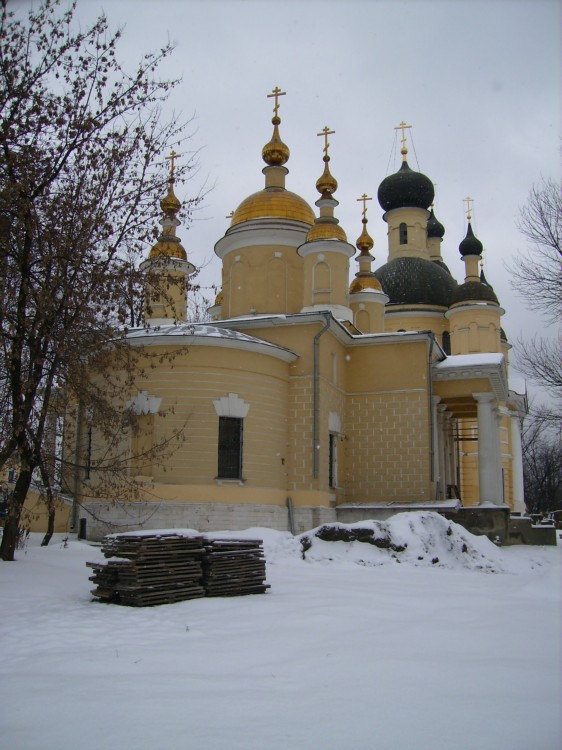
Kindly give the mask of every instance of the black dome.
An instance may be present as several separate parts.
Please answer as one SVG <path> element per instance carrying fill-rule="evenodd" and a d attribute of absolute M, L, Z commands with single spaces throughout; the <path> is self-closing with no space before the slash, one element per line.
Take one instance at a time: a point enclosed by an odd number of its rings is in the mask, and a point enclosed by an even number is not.
<path fill-rule="evenodd" d="M 422 304 L 449 307 L 454 293 L 458 284 L 450 274 L 435 262 L 415 257 L 401 257 L 390 261 L 378 269 L 375 273 L 376 278 L 380 281 L 383 291 L 389 296 L 389 304 L 399 305 L 408 304 Z"/>
<path fill-rule="evenodd" d="M 403 207 L 417 207 L 427 209 L 431 204 L 434 198 L 434 188 L 430 179 L 424 174 L 411 170 L 406 161 L 404 161 L 399 171 L 385 178 L 381 183 L 378 190 L 378 202 L 385 211 Z"/>
<path fill-rule="evenodd" d="M 431 209 L 429 218 L 427 224 L 427 234 L 428 238 L 432 238 L 437 237 L 442 239 L 445 233 L 445 229 L 443 225 L 438 221 L 434 214 L 433 209 Z"/>
<path fill-rule="evenodd" d="M 452 276 L 450 270 L 443 260 L 432 260 L 434 261 L 431 261 L 444 270 L 450 275 Z"/>
<path fill-rule="evenodd" d="M 494 291 L 491 287 L 478 281 L 470 281 L 458 286 L 453 295 L 451 304 L 473 301 L 479 301 L 492 302 L 498 304 L 498 300 Z"/>
<path fill-rule="evenodd" d="M 459 251 L 461 256 L 474 255 L 481 255 L 483 248 L 482 243 L 474 236 L 471 224 L 469 221 L 466 237 L 461 242 L 459 246 Z"/>

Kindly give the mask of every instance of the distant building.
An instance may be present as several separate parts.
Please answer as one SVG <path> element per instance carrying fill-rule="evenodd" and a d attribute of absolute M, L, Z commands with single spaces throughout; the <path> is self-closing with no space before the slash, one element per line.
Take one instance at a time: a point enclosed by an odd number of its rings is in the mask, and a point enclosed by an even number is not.
<path fill-rule="evenodd" d="M 263 147 L 265 186 L 241 201 L 215 251 L 222 262 L 222 289 L 209 313 L 212 322 L 192 325 L 186 321 L 185 287 L 194 270 L 176 234 L 180 204 L 174 193 L 173 168 L 168 193 L 162 201 L 162 232 L 145 263 L 163 287 L 147 289 L 146 326 L 129 332 L 129 345 L 153 352 L 177 351 L 172 359 L 163 358 L 145 372 L 125 405 L 136 415 L 130 438 L 131 452 L 147 455 L 152 445 L 186 423 L 184 437 L 163 461 L 138 461 L 131 473 L 141 490 L 136 502 L 111 504 L 91 499 L 90 486 L 97 480 L 88 460 L 81 461 L 74 481 L 79 519 L 85 519 L 88 537 L 97 538 L 113 529 L 188 527 L 203 531 L 263 526 L 300 532 L 325 522 L 383 518 L 399 510 L 421 508 L 452 512 L 460 507 L 507 508 L 524 511 L 520 427 L 526 401 L 508 385 L 508 345 L 500 323 L 504 310 L 479 268 L 483 246 L 473 233 L 469 210 L 467 231 L 458 248 L 465 264 L 465 279 L 458 284 L 441 258 L 441 245 L 445 230 L 432 211 L 434 188 L 428 177 L 409 168 L 403 127 L 401 168 L 381 182 L 377 195 L 388 230 L 387 260 L 374 271 L 373 242 L 367 231 L 367 195 L 363 195 L 362 230 L 357 241 L 357 273 L 349 286 L 350 262 L 356 251 L 337 219 L 336 182 L 329 169 L 328 129 L 324 130 L 323 172 L 316 183 L 318 212 L 285 185 L 289 152 L 279 133 L 277 89 L 271 140 Z M 67 432 L 77 456 L 101 449 L 95 427 L 83 413 L 78 430 Z"/>

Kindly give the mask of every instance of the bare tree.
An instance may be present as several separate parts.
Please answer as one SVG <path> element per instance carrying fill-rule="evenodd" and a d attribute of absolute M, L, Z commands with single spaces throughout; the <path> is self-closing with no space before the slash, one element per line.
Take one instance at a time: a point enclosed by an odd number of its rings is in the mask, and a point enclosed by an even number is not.
<path fill-rule="evenodd" d="M 185 142 L 185 124 L 175 118 L 164 121 L 159 106 L 177 82 L 156 79 L 157 66 L 172 52 L 170 45 L 143 56 L 136 69 L 129 73 L 120 66 L 117 54 L 121 31 L 111 33 L 104 15 L 84 31 L 74 24 L 75 2 L 64 12 L 60 11 L 61 0 L 45 0 L 21 22 L 4 5 L 1 13 L 0 80 L 0 468 L 16 457 L 19 471 L 9 506 L 0 551 L 3 560 L 13 560 L 22 508 L 35 471 L 40 473 L 50 493 L 45 448 L 47 423 L 62 401 L 89 410 L 98 432 L 113 439 L 131 427 L 131 415 L 114 405 L 122 402 L 147 358 L 126 345 L 127 326 L 136 325 L 140 311 L 133 301 L 144 281 L 137 265 L 154 227 L 157 200 L 165 190 L 167 178 L 161 166 L 165 150 Z M 118 453 L 119 459 L 105 465 L 107 474 L 124 475 L 125 456 Z M 175 172 L 176 181 L 184 181 L 194 168 L 193 160 L 186 160 Z M 97 457 L 100 471 L 104 468 L 104 456 Z M 200 198 L 196 198 L 187 205 L 188 213 Z"/>
<path fill-rule="evenodd" d="M 543 179 L 539 185 L 534 185 L 530 191 L 526 205 L 521 209 L 518 227 L 530 244 L 528 249 L 518 254 L 517 261 L 511 268 L 512 286 L 526 301 L 529 307 L 541 313 L 548 322 L 556 322 L 562 318 L 562 199 L 561 186 L 552 179 Z"/>
<path fill-rule="evenodd" d="M 518 254 L 514 263 L 509 268 L 512 287 L 525 301 L 528 307 L 540 313 L 548 325 L 558 324 L 562 316 L 562 195 L 560 187 L 553 179 L 543 179 L 539 184 L 532 187 L 526 205 L 521 209 L 518 227 L 529 243 L 527 250 Z M 558 406 L 541 408 L 540 413 L 545 420 L 559 420 L 561 416 L 562 384 L 562 374 L 559 343 L 545 337 L 538 337 L 531 341 L 519 341 L 516 347 L 517 363 L 520 370 L 527 378 L 548 392 Z"/>
<path fill-rule="evenodd" d="M 525 503 L 529 513 L 546 513 L 556 510 L 562 509 L 562 443 L 559 423 L 554 429 L 544 429 L 544 424 L 539 420 L 532 420 L 523 433 L 523 454 Z"/>

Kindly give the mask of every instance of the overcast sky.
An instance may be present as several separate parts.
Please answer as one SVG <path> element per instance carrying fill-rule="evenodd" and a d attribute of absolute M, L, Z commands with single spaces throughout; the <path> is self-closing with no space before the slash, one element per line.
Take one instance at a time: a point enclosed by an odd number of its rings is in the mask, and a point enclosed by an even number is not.
<path fill-rule="evenodd" d="M 199 266 L 214 257 L 213 246 L 229 227 L 226 216 L 249 194 L 263 187 L 261 148 L 271 137 L 272 100 L 265 97 L 277 85 L 288 94 L 280 99 L 281 135 L 291 151 L 287 186 L 313 204 L 316 199 L 315 182 L 322 171 L 323 139 L 315 136 L 326 125 L 337 132 L 330 137 L 331 171 L 339 182 L 337 215 L 352 245 L 361 231 L 361 205 L 355 200 L 365 192 L 374 198 L 369 205 L 369 231 L 375 241 L 375 268 L 387 261 L 386 227 L 376 197 L 381 179 L 401 166 L 394 128 L 403 120 L 412 125 L 408 164 L 426 173 L 436 185 L 435 213 L 446 229 L 443 256 L 454 276 L 462 282 L 465 271 L 457 247 L 466 230 L 464 197 L 474 198 L 473 228 L 485 247 L 485 272 L 507 312 L 502 324 L 511 341 L 523 333 L 529 338 L 542 325 L 511 292 L 503 262 L 526 245 L 516 228 L 516 218 L 532 184 L 544 176 L 560 177 L 561 3 L 557 0 L 104 0 L 78 0 L 78 16 L 85 24 L 104 9 L 112 26 L 125 26 L 122 53 L 133 64 L 145 50 L 155 49 L 169 38 L 177 45 L 173 57 L 162 70 L 163 75 L 180 74 L 184 79 L 170 100 L 170 108 L 196 117 L 191 146 L 199 149 L 200 179 L 216 183 L 189 230 L 182 226 L 179 232 L 191 262 Z M 220 284 L 220 265 L 215 257 L 202 277 Z"/>

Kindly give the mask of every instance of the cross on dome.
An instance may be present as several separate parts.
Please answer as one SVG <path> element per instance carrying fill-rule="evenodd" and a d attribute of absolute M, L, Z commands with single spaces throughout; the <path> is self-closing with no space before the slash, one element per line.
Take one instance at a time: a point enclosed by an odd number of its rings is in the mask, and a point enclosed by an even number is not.
<path fill-rule="evenodd" d="M 363 218 L 366 218 L 367 207 L 366 206 L 366 201 L 371 200 L 372 200 L 372 197 L 368 197 L 365 192 L 361 197 L 356 199 L 358 202 L 361 201 L 363 202 L 363 208 L 362 212 Z"/>
<path fill-rule="evenodd" d="M 182 155 L 177 153 L 173 148 L 169 155 L 164 158 L 170 161 L 170 180 L 173 181 L 174 179 L 175 159 Z"/>
<path fill-rule="evenodd" d="M 329 145 L 328 136 L 332 134 L 336 134 L 334 130 L 329 130 L 328 126 L 325 126 L 321 132 L 316 134 L 319 136 L 324 136 L 325 142 L 324 148 L 323 150 L 326 158 L 328 155 L 328 151 Z"/>
<path fill-rule="evenodd" d="M 466 213 L 468 222 L 470 222 L 472 217 L 472 209 L 473 199 L 467 196 L 463 201 L 463 202 L 467 204 Z"/>
<path fill-rule="evenodd" d="M 395 126 L 394 130 L 401 130 L 402 132 L 401 140 L 402 144 L 401 153 L 405 161 L 406 155 L 408 152 L 406 146 L 406 140 L 405 129 L 411 129 L 412 127 L 411 125 L 407 125 L 403 119 L 399 126 Z"/>
<path fill-rule="evenodd" d="M 267 94 L 267 98 L 275 97 L 275 103 L 273 111 L 274 113 L 274 117 L 278 117 L 279 102 L 278 99 L 281 96 L 286 95 L 286 92 L 281 91 L 281 90 L 277 85 L 268 96 Z"/>

